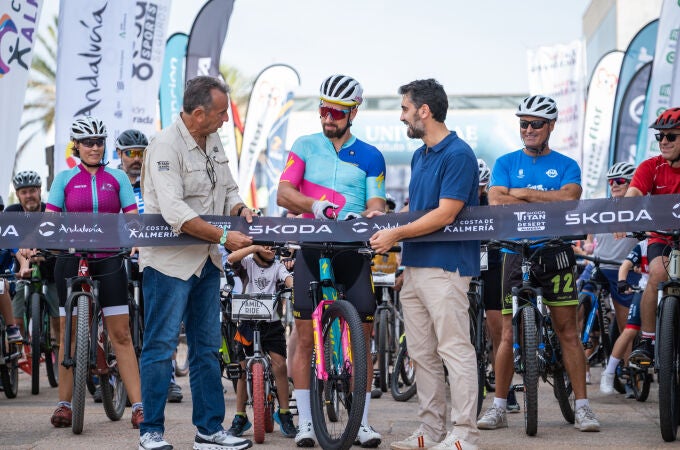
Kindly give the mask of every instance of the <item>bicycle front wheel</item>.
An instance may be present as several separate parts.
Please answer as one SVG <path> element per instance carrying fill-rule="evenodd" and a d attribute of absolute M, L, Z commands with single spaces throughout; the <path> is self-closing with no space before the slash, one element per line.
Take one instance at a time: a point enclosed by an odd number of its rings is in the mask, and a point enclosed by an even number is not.
<path fill-rule="evenodd" d="M 90 337 L 90 325 L 89 321 L 90 309 L 90 303 L 89 298 L 85 295 L 80 295 L 77 300 L 77 313 L 75 361 L 75 365 L 73 369 L 73 378 L 72 415 L 72 430 L 74 434 L 78 434 L 82 433 L 84 416 L 85 400 L 85 396 L 89 367 Z"/>
<path fill-rule="evenodd" d="M 318 377 L 315 361 L 312 361 L 310 396 L 312 417 L 315 433 L 321 448 L 333 450 L 345 450 L 352 446 L 359 430 L 363 413 L 367 380 L 366 351 L 363 331 L 360 318 L 353 305 L 343 300 L 337 300 L 328 306 L 322 317 L 322 347 L 327 350 L 335 348 L 336 341 L 342 337 L 336 335 L 338 328 L 342 330 L 345 326 L 349 333 L 350 350 L 340 352 L 341 358 L 325 358 L 331 361 L 327 366 L 328 377 L 325 381 Z M 327 414 L 327 405 L 336 403 L 334 410 L 336 417 L 334 422 Z M 334 322 L 340 326 L 333 327 Z"/>
<path fill-rule="evenodd" d="M 0 377 L 5 395 L 9 399 L 16 398 L 18 391 L 18 369 L 19 348 L 17 344 L 9 344 L 7 341 L 7 336 L 4 322 L 0 326 L 3 330 L 0 336 L 0 344 L 2 347 L 2 352 L 5 356 L 6 360 L 4 364 L 0 365 Z"/>
<path fill-rule="evenodd" d="M 568 423 L 573 424 L 575 420 L 574 409 L 574 405 L 575 399 L 571 382 L 564 368 L 559 368 L 554 371 L 553 376 L 553 390 L 563 416 Z"/>
<path fill-rule="evenodd" d="M 41 299 L 39 293 L 34 293 L 30 296 L 31 318 L 30 336 L 31 354 L 31 378 L 32 382 L 31 387 L 31 393 L 36 396 L 39 392 L 40 367 L 41 345 L 41 338 L 43 321 L 43 317 L 41 313 Z"/>
<path fill-rule="evenodd" d="M 417 391 L 415 379 L 415 366 L 408 353 L 406 339 L 403 339 L 400 345 L 400 348 L 396 358 L 393 371 L 393 375 L 391 379 L 391 392 L 394 400 L 403 402 L 407 401 L 415 395 Z"/>
<path fill-rule="evenodd" d="M 378 340 L 378 358 L 379 380 L 379 387 L 382 392 L 387 392 L 389 384 L 390 349 L 391 335 L 391 326 L 389 318 L 389 312 L 386 310 L 381 310 L 379 317 Z"/>
<path fill-rule="evenodd" d="M 124 412 L 127 401 L 127 393 L 118 369 L 118 365 L 108 333 L 104 331 L 104 350 L 98 347 L 97 351 L 103 351 L 109 367 L 108 373 L 100 376 L 100 382 L 102 397 L 102 401 L 106 415 L 110 420 L 115 421 L 120 420 Z"/>
<path fill-rule="evenodd" d="M 523 372 L 524 395 L 524 407 L 525 430 L 527 435 L 531 436 L 535 436 L 537 431 L 537 419 L 538 385 L 539 371 L 538 364 L 537 343 L 538 339 L 536 319 L 535 315 L 536 311 L 531 307 L 524 307 L 521 311 L 521 348 L 524 373 Z"/>
<path fill-rule="evenodd" d="M 43 334 L 42 338 L 44 347 L 44 352 L 45 366 L 49 383 L 51 387 L 58 387 L 58 368 L 59 364 L 58 359 L 59 348 L 58 341 L 58 336 L 54 334 L 55 330 L 52 329 L 52 322 L 48 307 L 46 303 L 43 303 L 41 308 L 42 312 L 41 314 L 43 326 Z"/>
<path fill-rule="evenodd" d="M 254 362 L 251 367 L 252 379 L 252 397 L 254 421 L 253 425 L 254 441 L 259 444 L 263 443 L 265 438 L 265 401 L 264 378 L 264 365 L 259 362 Z"/>
<path fill-rule="evenodd" d="M 666 296 L 662 301 L 662 310 L 657 332 L 658 360 L 659 373 L 658 380 L 660 423 L 661 434 L 664 440 L 668 442 L 677 440 L 677 429 L 680 419 L 680 377 L 679 373 L 680 367 L 680 348 L 678 334 L 680 327 L 680 309 L 679 298 L 672 296 Z"/>

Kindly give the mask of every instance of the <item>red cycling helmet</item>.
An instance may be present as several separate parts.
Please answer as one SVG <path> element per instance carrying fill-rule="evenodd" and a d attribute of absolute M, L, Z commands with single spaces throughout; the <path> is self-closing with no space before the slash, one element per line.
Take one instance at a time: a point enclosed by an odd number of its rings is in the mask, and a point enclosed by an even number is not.
<path fill-rule="evenodd" d="M 680 128 L 680 108 L 676 108 L 678 107 L 668 109 L 659 115 L 655 121 L 650 127 L 658 130 L 667 129 Z"/>

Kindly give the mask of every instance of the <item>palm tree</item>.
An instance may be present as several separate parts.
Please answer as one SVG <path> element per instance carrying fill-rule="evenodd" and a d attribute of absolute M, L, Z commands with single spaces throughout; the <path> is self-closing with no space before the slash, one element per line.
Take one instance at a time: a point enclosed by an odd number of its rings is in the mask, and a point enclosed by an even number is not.
<path fill-rule="evenodd" d="M 236 103 L 240 116 L 245 117 L 247 106 L 254 81 L 254 77 L 245 76 L 241 71 L 233 66 L 224 64 L 220 66 L 220 73 L 230 88 L 232 100 Z"/>
<path fill-rule="evenodd" d="M 29 133 L 20 145 L 15 156 L 14 172 L 20 156 L 37 135 L 46 135 L 54 125 L 56 96 L 56 65 L 57 57 L 56 53 L 57 43 L 58 17 L 54 16 L 51 23 L 47 29 L 47 35 L 39 34 L 37 38 L 43 53 L 34 52 L 28 84 L 28 91 L 30 99 L 24 105 L 24 118 L 20 128 L 21 132 L 25 130 Z"/>

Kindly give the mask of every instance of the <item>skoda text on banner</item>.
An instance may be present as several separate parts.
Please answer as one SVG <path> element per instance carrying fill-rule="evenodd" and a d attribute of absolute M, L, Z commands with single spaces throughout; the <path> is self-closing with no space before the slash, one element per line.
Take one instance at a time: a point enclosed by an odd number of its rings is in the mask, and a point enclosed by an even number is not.
<path fill-rule="evenodd" d="M 98 0 L 69 0 L 60 2 L 58 41 L 58 52 L 57 91 L 55 114 L 55 138 L 54 173 L 76 166 L 77 162 L 71 153 L 70 140 L 70 126 L 75 118 L 90 115 L 102 120 L 108 129 L 105 160 L 110 160 L 115 152 L 115 133 L 131 127 L 131 99 L 130 90 L 134 29 L 135 2 Z"/>
<path fill-rule="evenodd" d="M 183 101 L 186 49 L 187 49 L 188 35 L 181 33 L 174 33 L 167 40 L 159 90 L 159 101 L 161 124 L 161 128 L 165 128 L 174 122 L 181 112 Z"/>
<path fill-rule="evenodd" d="M 615 134 L 617 142 L 616 153 L 614 156 L 614 162 L 626 161 L 637 165 L 636 158 L 638 133 L 641 128 L 645 128 L 648 125 L 642 123 L 644 110 L 644 106 L 652 68 L 652 63 L 648 62 L 641 67 L 634 75 L 622 97 L 621 110 L 618 119 L 618 123 L 614 124 L 616 129 Z"/>
<path fill-rule="evenodd" d="M 623 97 L 634 76 L 641 68 L 644 64 L 649 63 L 653 60 L 654 53 L 659 21 L 655 19 L 640 29 L 630 42 L 625 52 L 621 68 L 614 106 L 613 124 L 617 124 L 620 122 L 619 115 L 623 112 L 622 107 Z M 610 157 L 609 164 L 620 161 L 627 161 L 616 154 L 621 149 L 618 142 L 619 136 L 615 125 L 612 130 L 612 134 L 610 142 Z M 637 128 L 635 131 L 635 145 L 637 145 Z"/>
<path fill-rule="evenodd" d="M 43 0 L 17 0 L 10 2 L 0 2 L 0 97 L 3 105 L 0 109 L 0 121 L 2 128 L 0 135 L 0 147 L 2 154 L 2 164 L 0 164 L 0 196 L 7 199 L 7 191 L 12 175 L 28 78 L 33 56 L 33 49 L 37 36 L 38 20 L 42 6 Z"/>
<path fill-rule="evenodd" d="M 199 75 L 206 75 L 214 77 L 220 77 L 219 66 L 221 52 L 227 32 L 230 17 L 233 10 L 234 0 L 209 0 L 198 13 L 192 26 L 188 41 L 187 52 L 186 72 L 185 77 L 187 81 Z"/>
<path fill-rule="evenodd" d="M 649 94 L 645 108 L 650 122 L 652 121 L 666 109 L 676 105 L 670 105 L 673 64 L 678 37 L 680 20 L 680 2 L 676 0 L 663 0 L 656 43 L 655 57 L 653 63 Z M 641 159 L 645 159 L 659 154 L 659 147 L 654 137 L 656 130 L 645 128 L 644 132 L 640 133 L 638 141 L 638 149 L 646 153 Z"/>
<path fill-rule="evenodd" d="M 609 144 L 611 133 L 614 99 L 624 53 L 620 51 L 613 51 L 604 55 L 598 62 L 594 70 L 589 84 L 584 124 L 583 145 L 583 162 L 582 167 L 584 184 L 583 199 L 606 197 L 606 176 L 609 160 Z"/>
<path fill-rule="evenodd" d="M 585 97 L 585 62 L 583 41 L 577 40 L 565 45 L 549 46 L 527 51 L 529 71 L 529 87 L 531 95 L 541 94 L 551 97 L 557 102 L 559 113 L 557 120 L 559 124 L 553 132 L 550 143 L 551 147 L 572 158 L 580 165 L 582 161 L 582 140 Z"/>
<path fill-rule="evenodd" d="M 535 238 L 541 236 L 564 236 L 624 231 L 647 231 L 680 227 L 680 194 L 544 203 L 472 207 L 464 209 L 453 223 L 434 233 L 414 239 L 418 241 L 478 240 L 520 238 Z M 160 215 L 98 214 L 68 213 L 31 213 L 12 212 L 0 214 L 0 248 L 45 248 L 58 249 L 77 248 L 84 249 L 202 244 L 205 242 L 185 234 L 177 235 Z M 361 218 L 349 221 L 328 221 L 309 219 L 266 217 L 254 217 L 251 225 L 240 217 L 204 216 L 209 223 L 248 234 L 257 242 L 365 242 L 378 230 L 407 224 L 421 217 L 426 211 L 413 212 L 389 214 L 370 219 Z"/>

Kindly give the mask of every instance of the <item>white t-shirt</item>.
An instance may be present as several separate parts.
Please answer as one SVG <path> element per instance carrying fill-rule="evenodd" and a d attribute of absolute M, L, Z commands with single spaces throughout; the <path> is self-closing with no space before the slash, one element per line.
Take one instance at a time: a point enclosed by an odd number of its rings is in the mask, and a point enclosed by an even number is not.
<path fill-rule="evenodd" d="M 289 272 L 281 262 L 277 260 L 269 267 L 262 267 L 256 263 L 252 254 L 243 258 L 240 262 L 247 274 L 244 292 L 248 294 L 276 294 L 277 282 L 283 282 L 287 277 L 291 276 Z"/>

